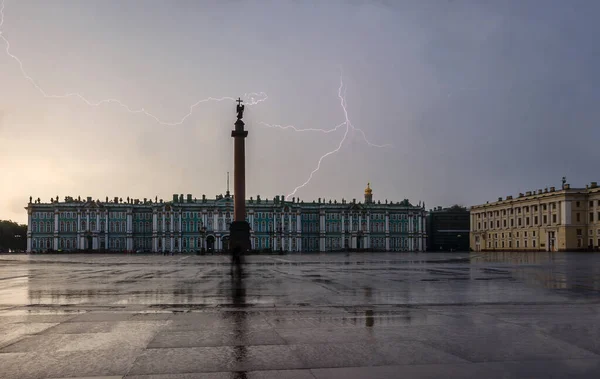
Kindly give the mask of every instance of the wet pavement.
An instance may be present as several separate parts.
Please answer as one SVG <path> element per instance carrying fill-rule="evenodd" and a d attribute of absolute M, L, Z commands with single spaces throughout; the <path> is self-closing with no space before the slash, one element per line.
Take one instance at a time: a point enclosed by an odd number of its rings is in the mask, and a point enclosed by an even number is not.
<path fill-rule="evenodd" d="M 226 256 L 0 255 L 0 378 L 48 378 L 91 377 L 164 379 L 187 378 L 455 378 L 599 378 L 600 374 L 600 254 L 537 253 L 533 254 L 410 254 L 320 254 L 249 256 L 241 268 L 232 268 Z"/>

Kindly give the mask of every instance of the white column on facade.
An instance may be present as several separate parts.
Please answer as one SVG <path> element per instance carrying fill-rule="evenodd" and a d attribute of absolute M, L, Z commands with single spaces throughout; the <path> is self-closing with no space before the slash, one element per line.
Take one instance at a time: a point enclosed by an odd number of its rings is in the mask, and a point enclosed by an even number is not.
<path fill-rule="evenodd" d="M 367 216 L 367 223 L 366 240 L 366 244 L 365 248 L 370 249 L 370 234 L 371 230 L 370 225 L 370 213 L 368 213 Z"/>
<path fill-rule="evenodd" d="M 109 247 L 109 214 L 108 209 L 105 213 L 105 226 L 104 231 L 105 245 L 105 249 L 108 249 Z"/>
<path fill-rule="evenodd" d="M 302 230 L 301 213 L 297 213 L 296 218 L 296 223 L 297 221 L 296 227 L 297 235 L 297 239 L 296 244 L 297 242 L 297 251 L 301 252 L 302 250 Z"/>
<path fill-rule="evenodd" d="M 162 211 L 164 212 L 161 212 L 161 218 L 162 228 L 160 233 L 160 237 L 162 241 L 161 251 L 164 252 L 166 251 L 166 212 Z"/>
<path fill-rule="evenodd" d="M 152 251 L 154 252 L 158 252 L 158 217 L 156 211 L 157 210 L 153 210 L 152 219 Z"/>
<path fill-rule="evenodd" d="M 77 218 L 76 231 L 77 235 L 76 240 L 76 248 L 78 249 L 82 249 L 80 236 L 81 228 L 81 214 L 79 210 L 77 212 Z"/>
<path fill-rule="evenodd" d="M 425 241 L 427 231 L 426 228 L 426 219 L 424 211 L 420 213 L 421 225 L 421 232 L 420 236 L 421 244 L 421 251 L 425 251 L 426 245 L 426 239 Z"/>
<path fill-rule="evenodd" d="M 390 245 L 389 226 L 389 214 L 390 213 L 386 212 L 385 217 L 385 246 L 386 251 L 389 251 L 390 249 Z"/>
<path fill-rule="evenodd" d="M 341 217 L 341 249 L 346 249 L 345 242 L 346 231 L 345 230 L 345 214 L 346 213 L 342 212 Z"/>
<path fill-rule="evenodd" d="M 59 249 L 59 241 L 58 236 L 59 228 L 58 230 L 59 224 L 59 215 L 58 210 L 54 209 L 54 217 L 53 240 L 53 250 L 55 250 L 55 251 Z"/>
<path fill-rule="evenodd" d="M 283 249 L 284 247 L 285 233 L 284 222 L 285 216 L 283 210 L 280 216 L 280 225 L 281 231 L 279 243 L 280 249 Z"/>
<path fill-rule="evenodd" d="M 32 211 L 29 205 L 27 212 L 28 212 L 27 237 L 27 250 L 26 250 L 28 253 L 32 251 Z"/>
<path fill-rule="evenodd" d="M 182 236 L 183 230 L 182 225 L 183 227 L 182 220 L 182 212 L 183 211 L 179 210 L 178 225 L 178 251 L 181 252 L 182 252 L 182 240 L 183 240 Z"/>

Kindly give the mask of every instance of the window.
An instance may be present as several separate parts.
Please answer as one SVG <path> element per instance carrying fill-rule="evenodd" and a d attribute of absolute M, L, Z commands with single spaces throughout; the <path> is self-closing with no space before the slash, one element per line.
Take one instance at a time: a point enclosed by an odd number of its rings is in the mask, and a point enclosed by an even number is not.
<path fill-rule="evenodd" d="M 547 210 L 547 204 L 543 204 L 542 207 L 542 208 L 544 211 Z"/>
<path fill-rule="evenodd" d="M 526 222 L 525 220 L 526 226 L 529 226 L 530 220 L 530 218 L 528 217 L 526 217 Z"/>
<path fill-rule="evenodd" d="M 558 215 L 554 214 L 552 216 L 552 221 L 553 223 L 557 223 L 557 216 Z"/>
<path fill-rule="evenodd" d="M 577 236 L 581 236 L 582 234 L 582 229 L 576 229 L 576 232 Z"/>
<path fill-rule="evenodd" d="M 514 227 L 514 219 L 511 219 L 510 222 L 510 226 L 513 227 Z"/>
<path fill-rule="evenodd" d="M 593 201 L 589 201 L 589 206 L 590 208 L 593 207 Z"/>
<path fill-rule="evenodd" d="M 543 224 L 547 224 L 547 215 L 544 215 L 543 218 Z"/>
<path fill-rule="evenodd" d="M 589 222 L 593 222 L 594 221 L 593 212 L 590 212 L 589 215 Z"/>
<path fill-rule="evenodd" d="M 534 219 L 534 225 L 537 225 L 538 223 L 538 216 L 535 216 Z"/>
<path fill-rule="evenodd" d="M 576 207 L 580 207 L 580 201 L 576 201 Z"/>
<path fill-rule="evenodd" d="M 579 222 L 580 222 L 580 213 L 576 213 L 576 221 Z"/>

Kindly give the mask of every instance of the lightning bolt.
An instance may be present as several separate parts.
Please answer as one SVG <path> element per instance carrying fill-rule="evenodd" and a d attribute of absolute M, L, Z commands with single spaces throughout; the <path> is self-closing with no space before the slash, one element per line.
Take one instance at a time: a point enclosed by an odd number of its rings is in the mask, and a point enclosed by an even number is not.
<path fill-rule="evenodd" d="M 345 121 L 331 129 L 315 129 L 311 128 L 307 129 L 299 129 L 292 125 L 283 126 L 279 125 L 273 125 L 262 122 L 260 124 L 268 127 L 284 129 L 291 129 L 298 132 L 313 131 L 317 131 L 325 133 L 329 133 L 345 126 L 345 133 L 335 149 L 328 152 L 321 156 L 315 169 L 310 173 L 308 178 L 305 182 L 298 186 L 290 193 L 285 197 L 288 201 L 300 189 L 306 186 L 311 181 L 314 174 L 320 169 L 322 161 L 329 156 L 335 154 L 340 150 L 344 143 L 351 128 L 352 129 L 361 132 L 363 138 L 370 146 L 377 147 L 387 147 L 392 145 L 387 144 L 383 145 L 372 144 L 366 137 L 365 133 L 360 129 L 354 126 L 351 122 L 348 115 L 347 106 L 345 95 L 346 88 L 343 81 L 343 75 L 340 73 L 340 85 L 338 91 L 338 96 L 344 115 Z M 342 95 L 342 88 L 344 92 Z"/>
<path fill-rule="evenodd" d="M 41 94 L 45 99 L 58 99 L 77 98 L 88 105 L 97 107 L 103 104 L 116 104 L 125 109 L 132 114 L 143 114 L 153 119 L 159 124 L 165 126 L 175 126 L 183 124 L 192 114 L 195 107 L 203 103 L 211 101 L 220 102 L 226 100 L 235 101 L 236 99 L 232 97 L 210 97 L 199 100 L 189 106 L 189 112 L 176 121 L 165 121 L 153 114 L 149 112 L 144 108 L 137 109 L 133 109 L 121 101 L 113 98 L 101 100 L 96 102 L 89 100 L 79 93 L 68 93 L 60 95 L 49 94 L 35 82 L 35 80 L 27 73 L 21 60 L 10 51 L 11 46 L 10 43 L 3 33 L 2 26 L 4 22 L 4 16 L 5 0 L 2 0 L 0 7 L 0 37 L 4 42 L 6 46 L 5 50 L 8 56 L 17 62 L 23 77 L 31 83 Z M 267 94 L 263 92 L 254 92 L 244 94 L 244 98 L 250 99 L 246 101 L 246 105 L 255 105 L 264 101 L 268 98 Z"/>

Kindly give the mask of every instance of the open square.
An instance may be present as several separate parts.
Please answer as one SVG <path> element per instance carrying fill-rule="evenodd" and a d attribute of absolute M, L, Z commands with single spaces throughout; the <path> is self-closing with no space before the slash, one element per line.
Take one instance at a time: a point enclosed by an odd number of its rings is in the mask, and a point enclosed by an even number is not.
<path fill-rule="evenodd" d="M 600 372 L 600 304 L 597 292 L 600 287 L 599 256 L 586 254 L 542 253 L 529 255 L 509 253 L 400 254 L 396 253 L 358 254 L 314 254 L 247 256 L 241 272 L 233 271 L 228 256 L 156 255 L 2 255 L 0 263 L 0 378 L 59 378 L 76 377 L 159 378 L 307 378 L 469 377 L 506 378 L 559 377 L 596 378 Z"/>

